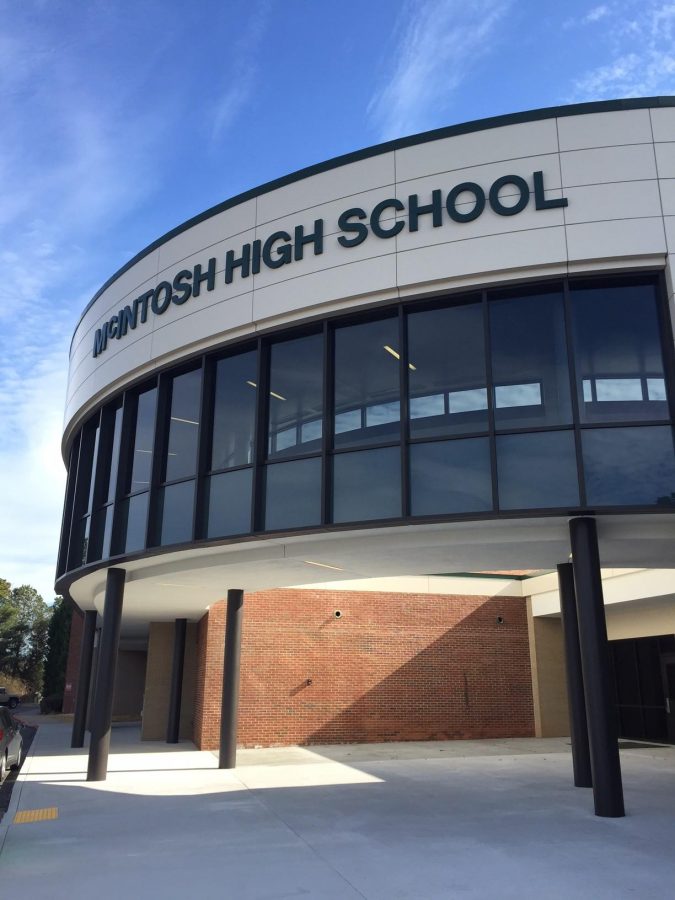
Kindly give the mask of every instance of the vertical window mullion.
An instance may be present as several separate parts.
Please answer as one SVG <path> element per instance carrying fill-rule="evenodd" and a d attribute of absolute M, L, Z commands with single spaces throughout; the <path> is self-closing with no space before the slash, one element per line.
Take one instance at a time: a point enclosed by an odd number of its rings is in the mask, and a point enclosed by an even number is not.
<path fill-rule="evenodd" d="M 321 499 L 321 524 L 326 524 L 330 522 L 332 513 L 332 491 L 331 460 L 328 449 L 332 447 L 333 429 L 333 369 L 332 336 L 328 322 L 324 320 L 323 329 L 323 346 L 324 350 L 323 365 L 323 397 L 322 430 L 322 476 Z"/>
<path fill-rule="evenodd" d="M 194 541 L 203 538 L 206 532 L 205 513 L 206 506 L 205 499 L 205 492 L 209 484 L 206 474 L 210 467 L 210 462 L 213 426 L 214 406 L 215 363 L 203 356 L 202 361 L 202 374 L 200 404 L 200 419 L 198 441 L 193 528 L 192 532 Z"/>
<path fill-rule="evenodd" d="M 569 279 L 565 278 L 563 284 L 563 297 L 564 323 L 566 334 L 566 344 L 571 394 L 575 447 L 579 485 L 579 497 L 581 506 L 586 508 L 587 502 L 580 423 L 579 394 L 577 380 L 575 352 L 572 329 L 572 319 L 570 295 Z M 593 395 L 595 392 L 595 379 L 593 379 Z"/>
<path fill-rule="evenodd" d="M 408 370 L 409 360 L 407 334 L 407 320 L 401 303 L 398 308 L 399 330 L 400 364 L 400 429 L 401 475 L 401 513 L 404 519 L 410 516 L 410 511 L 409 436 L 409 368 Z"/>
<path fill-rule="evenodd" d="M 264 463 L 267 438 L 267 421 L 269 401 L 269 347 L 259 337 L 257 350 L 258 354 L 257 365 L 257 399 L 253 462 L 254 466 L 251 517 L 251 532 L 262 530 L 264 501 L 264 478 L 265 468 Z"/>
<path fill-rule="evenodd" d="M 495 391 L 492 368 L 492 349 L 491 345 L 489 305 L 487 291 L 483 289 L 481 297 L 481 304 L 483 312 L 483 317 L 485 348 L 485 370 L 487 385 L 488 417 L 488 429 L 490 445 L 490 460 L 492 480 L 492 487 L 493 509 L 499 511 L 496 443 L 494 404 Z"/>

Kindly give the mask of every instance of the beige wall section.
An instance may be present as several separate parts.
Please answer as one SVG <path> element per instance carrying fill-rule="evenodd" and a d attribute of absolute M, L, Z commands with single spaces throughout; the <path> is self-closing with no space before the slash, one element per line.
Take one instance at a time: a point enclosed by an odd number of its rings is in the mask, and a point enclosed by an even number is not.
<path fill-rule="evenodd" d="M 537 737 L 569 736 L 568 702 L 567 698 L 563 638 L 560 619 L 533 617 L 531 601 L 528 597 L 527 604 L 535 721 L 535 733 Z"/>
<path fill-rule="evenodd" d="M 140 719 L 143 703 L 143 690 L 145 678 L 146 662 L 146 655 L 145 651 L 120 650 L 118 654 L 113 703 L 113 719 L 127 720 Z"/>
<path fill-rule="evenodd" d="M 145 681 L 145 691 L 141 739 L 146 740 L 165 740 L 168 720 L 168 711 L 173 654 L 174 626 L 172 622 L 151 622 L 149 628 L 148 657 Z M 192 740 L 192 735 L 196 680 L 196 653 L 197 625 L 187 624 L 180 723 L 180 739 Z"/>
<path fill-rule="evenodd" d="M 609 640 L 675 634 L 675 602 L 670 598 L 655 598 L 651 600 L 645 600 L 605 607 L 608 636 Z"/>

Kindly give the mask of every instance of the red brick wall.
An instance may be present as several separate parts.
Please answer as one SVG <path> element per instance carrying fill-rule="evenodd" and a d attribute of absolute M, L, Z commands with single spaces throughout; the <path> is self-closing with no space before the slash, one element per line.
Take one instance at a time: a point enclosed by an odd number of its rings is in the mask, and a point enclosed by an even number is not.
<path fill-rule="evenodd" d="M 534 728 L 526 611 L 524 599 L 284 589 L 245 595 L 238 739 L 241 746 L 531 736 Z M 204 750 L 218 747 L 226 604 L 214 604 L 199 626 L 195 742 Z"/>
<path fill-rule="evenodd" d="M 74 712 L 78 678 L 84 615 L 74 602 L 71 623 L 68 657 L 66 669 L 63 705 L 62 709 L 65 714 Z"/>

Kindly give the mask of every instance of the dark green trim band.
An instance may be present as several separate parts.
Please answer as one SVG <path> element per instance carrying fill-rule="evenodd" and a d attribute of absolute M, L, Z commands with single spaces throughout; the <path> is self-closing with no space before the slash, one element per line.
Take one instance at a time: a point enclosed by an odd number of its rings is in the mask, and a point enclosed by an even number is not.
<path fill-rule="evenodd" d="M 171 239 L 211 217 L 247 201 L 290 184 L 327 171 L 381 154 L 445 138 L 501 127 L 555 118 L 604 112 L 671 107 L 675 107 L 675 96 L 645 97 L 583 103 L 513 113 L 444 127 L 392 140 L 333 158 L 297 171 L 248 190 L 218 204 L 178 225 L 147 246 L 113 274 L 96 293 L 81 314 L 73 334 L 70 345 L 71 351 L 75 334 L 83 318 L 100 296 L 122 275 L 147 255 Z"/>

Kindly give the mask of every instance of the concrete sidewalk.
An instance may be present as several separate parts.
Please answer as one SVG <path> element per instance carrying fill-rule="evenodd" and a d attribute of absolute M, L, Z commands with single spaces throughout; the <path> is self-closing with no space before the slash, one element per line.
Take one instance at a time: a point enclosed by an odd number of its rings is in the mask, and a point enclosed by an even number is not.
<path fill-rule="evenodd" d="M 217 771 L 214 753 L 196 751 L 191 744 L 140 743 L 137 727 L 114 727 L 109 779 L 103 783 L 86 783 L 86 751 L 69 749 L 70 725 L 42 723 L 1 827 L 0 883 L 3 896 L 50 900 L 89 898 L 273 900 L 296 897 L 324 900 L 430 900 L 454 898 L 524 898 L 610 900 L 627 897 L 658 900 L 672 895 L 675 877 L 675 748 L 639 748 L 622 751 L 628 817 L 619 821 L 595 818 L 590 791 L 571 787 L 571 758 L 567 740 L 528 740 L 336 746 L 239 751 L 237 771 Z M 47 809 L 58 818 L 14 824 L 15 812 Z"/>

